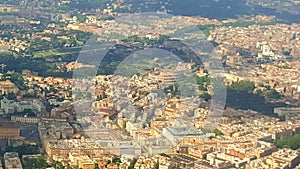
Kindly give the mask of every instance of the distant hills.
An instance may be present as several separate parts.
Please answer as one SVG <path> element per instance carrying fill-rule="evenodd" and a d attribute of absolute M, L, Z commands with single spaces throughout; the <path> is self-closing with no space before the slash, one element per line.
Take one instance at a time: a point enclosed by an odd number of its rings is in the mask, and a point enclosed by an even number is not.
<path fill-rule="evenodd" d="M 175 15 L 198 16 L 217 19 L 238 18 L 242 16 L 260 15 L 275 16 L 279 20 L 283 22 L 290 23 L 295 22 L 300 24 L 300 1 L 292 0 L 71 0 L 69 6 L 68 4 L 69 9 L 77 9 L 85 11 L 98 8 L 102 9 L 109 8 L 117 12 L 133 13 L 140 12 L 158 12 L 156 11 L 165 12 Z M 0 4 L 4 4 L 19 5 L 23 2 L 29 3 L 35 0 L 0 0 Z M 41 2 L 57 3 L 60 1 L 58 0 L 46 0 Z"/>
<path fill-rule="evenodd" d="M 71 4 L 73 7 L 82 8 L 96 8 L 97 6 L 102 7 L 107 7 L 107 4 L 118 4 L 117 12 L 129 12 L 133 13 L 138 12 L 154 12 L 161 11 L 176 15 L 199 16 L 209 18 L 222 19 L 233 18 L 237 18 L 242 16 L 257 15 L 263 15 L 274 16 L 283 22 L 289 22 L 287 23 L 295 22 L 300 23 L 300 4 L 295 4 L 292 0 L 288 0 L 284 2 L 280 3 L 281 0 L 276 0 L 280 2 L 274 4 L 273 1 L 267 1 L 262 4 L 260 1 L 252 0 L 73 0 Z M 289 8 L 294 9 L 289 11 Z"/>
<path fill-rule="evenodd" d="M 125 0 L 125 4 L 126 3 L 131 5 L 131 12 L 137 12 L 135 11 L 143 12 L 166 11 L 171 14 L 177 15 L 200 16 L 202 17 L 219 19 L 236 18 L 246 15 L 259 15 L 276 16 L 276 18 L 284 22 L 296 22 L 300 23 L 300 4 L 295 4 L 290 0 L 281 3 L 273 4 L 274 1 L 266 2 L 262 4 L 258 3 L 261 1 L 249 0 Z M 288 10 L 289 8 L 294 10 Z"/>

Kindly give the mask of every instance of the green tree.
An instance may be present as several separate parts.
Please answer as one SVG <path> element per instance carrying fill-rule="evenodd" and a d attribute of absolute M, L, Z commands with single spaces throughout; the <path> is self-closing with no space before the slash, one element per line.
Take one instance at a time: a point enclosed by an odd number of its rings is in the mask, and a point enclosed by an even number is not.
<path fill-rule="evenodd" d="M 171 158 L 171 156 L 170 155 L 163 153 L 158 154 L 165 157 Z"/>
<path fill-rule="evenodd" d="M 280 99 L 282 96 L 282 94 L 281 94 L 274 89 L 270 89 L 272 90 L 267 91 L 264 95 L 269 98 L 272 99 Z"/>
<path fill-rule="evenodd" d="M 296 134 L 296 135 L 288 137 L 284 137 L 281 139 L 275 141 L 274 144 L 279 148 L 290 148 L 294 150 L 296 150 L 300 148 L 300 134 Z"/>
<path fill-rule="evenodd" d="M 17 99 L 16 94 L 12 93 L 8 93 L 6 96 L 7 99 L 12 100 L 16 100 Z"/>
<path fill-rule="evenodd" d="M 39 148 L 38 146 L 30 145 L 24 145 L 20 146 L 14 147 L 11 146 L 6 148 L 5 151 L 8 152 L 18 152 L 18 153 L 20 156 L 25 155 L 39 154 Z"/>
<path fill-rule="evenodd" d="M 133 159 L 133 161 L 131 161 L 129 166 L 128 169 L 134 169 L 134 167 L 137 161 L 137 159 Z"/>
<path fill-rule="evenodd" d="M 202 98 L 206 101 L 210 100 L 211 99 L 211 95 L 208 94 L 208 93 L 204 93 L 200 95 L 200 98 Z"/>
<path fill-rule="evenodd" d="M 218 136 L 224 135 L 220 130 L 216 129 L 213 131 L 217 137 Z"/>
<path fill-rule="evenodd" d="M 122 164 L 121 163 L 121 161 L 119 157 L 115 156 L 114 158 L 113 156 L 112 163 L 114 163 L 118 165 Z"/>
<path fill-rule="evenodd" d="M 196 81 L 199 86 L 199 90 L 203 91 L 207 91 L 207 88 L 211 81 L 211 79 L 207 76 L 203 76 L 201 77 L 196 77 Z"/>
<path fill-rule="evenodd" d="M 229 88 L 233 90 L 242 91 L 246 91 L 250 93 L 252 93 L 255 88 L 255 86 L 254 82 L 246 81 L 237 81 L 239 82 L 235 82 L 230 85 Z"/>
<path fill-rule="evenodd" d="M 23 165 L 24 169 L 34 169 L 32 168 L 43 169 L 51 166 L 47 164 L 46 156 L 41 155 L 37 157 L 27 157 L 23 159 Z"/>
<path fill-rule="evenodd" d="M 78 22 L 82 23 L 86 23 L 85 22 L 87 18 L 85 15 L 77 15 L 77 18 Z"/>
<path fill-rule="evenodd" d="M 27 88 L 25 84 L 24 85 L 24 80 L 23 76 L 19 73 L 13 73 L 10 78 L 11 82 L 12 82 L 21 90 L 26 90 Z"/>

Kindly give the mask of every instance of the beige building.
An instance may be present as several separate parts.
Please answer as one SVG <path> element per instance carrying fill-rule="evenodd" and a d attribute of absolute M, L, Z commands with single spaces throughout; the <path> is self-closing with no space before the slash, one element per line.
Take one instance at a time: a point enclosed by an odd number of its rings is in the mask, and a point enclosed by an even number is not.
<path fill-rule="evenodd" d="M 15 85 L 15 84 L 8 80 L 4 81 L 0 81 L 0 94 L 16 93 L 18 92 L 18 89 Z"/>
<path fill-rule="evenodd" d="M 86 140 L 84 139 L 80 140 L 76 139 L 71 139 L 67 140 L 58 140 L 52 141 L 54 140 L 49 141 L 45 146 L 46 152 L 51 156 L 68 156 L 70 152 L 71 153 L 83 153 L 87 155 L 99 155 L 103 154 L 104 150 L 96 143 L 90 140 Z"/>
<path fill-rule="evenodd" d="M 22 166 L 20 159 L 18 155 L 18 153 L 14 152 L 6 152 L 4 155 L 5 169 L 23 169 Z"/>
<path fill-rule="evenodd" d="M 0 169 L 3 169 L 2 162 L 0 162 Z"/>
<path fill-rule="evenodd" d="M 84 169 L 94 169 L 95 167 L 95 163 L 88 157 L 90 156 L 85 155 L 81 153 L 82 154 L 78 153 L 70 153 L 69 156 L 70 162 L 71 160 L 71 165 L 74 166 L 79 166 L 79 168 Z"/>
<path fill-rule="evenodd" d="M 11 116 L 11 121 L 14 122 L 30 123 L 37 124 L 40 120 L 41 122 L 41 119 L 37 117 L 30 117 L 16 116 Z"/>
<path fill-rule="evenodd" d="M 166 86 L 174 84 L 176 81 L 177 79 L 178 81 L 179 75 L 175 72 L 173 71 L 175 70 L 170 70 L 169 72 L 167 71 L 155 71 L 150 73 L 149 75 L 149 79 L 154 82 L 158 83 L 162 83 L 162 85 L 166 85 Z"/>
<path fill-rule="evenodd" d="M 3 13 L 9 13 L 16 12 L 19 10 L 13 6 L 7 5 L 0 5 L 0 12 Z"/>
<path fill-rule="evenodd" d="M 20 136 L 20 125 L 17 123 L 15 123 L 2 121 L 0 123 L 0 138 L 16 138 Z"/>

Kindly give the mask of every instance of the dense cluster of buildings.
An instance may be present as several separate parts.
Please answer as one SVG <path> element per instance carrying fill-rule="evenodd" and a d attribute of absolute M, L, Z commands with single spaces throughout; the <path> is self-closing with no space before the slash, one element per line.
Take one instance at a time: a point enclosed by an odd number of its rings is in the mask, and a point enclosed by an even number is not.
<path fill-rule="evenodd" d="M 290 101 L 291 102 L 299 100 L 299 79 L 298 81 L 299 73 L 299 61 L 294 61 L 288 62 L 281 62 L 279 61 L 272 64 L 261 64 L 257 66 L 251 65 L 253 66 L 241 67 L 236 66 L 228 72 L 225 73 L 226 81 L 229 85 L 233 82 L 242 81 L 242 80 L 247 81 L 253 81 L 256 85 L 256 91 L 260 91 L 264 92 L 270 89 L 273 89 L 285 96 L 286 101 Z"/>
<path fill-rule="evenodd" d="M 104 21 L 102 20 L 98 20 L 96 16 L 94 17 L 87 17 L 86 23 L 77 23 L 79 22 L 70 23 L 67 27 L 70 29 L 85 31 L 90 32 L 97 34 L 101 37 L 101 40 L 108 40 L 106 39 L 115 40 L 125 39 L 128 37 L 135 35 L 142 37 L 145 37 L 149 39 L 158 39 L 160 35 L 168 35 L 175 32 L 176 29 L 180 29 L 189 26 L 202 25 L 211 24 L 215 24 L 217 25 L 222 23 L 217 20 L 210 20 L 206 18 L 196 17 L 172 16 L 174 17 L 166 18 L 160 17 L 159 15 L 155 16 L 144 16 L 147 18 L 141 18 L 137 15 L 125 15 L 119 17 L 115 20 L 108 20 Z"/>
<path fill-rule="evenodd" d="M 157 91 L 177 82 L 180 66 L 176 65 L 173 72 L 156 69 L 143 72 L 142 76 L 136 75 L 131 77 L 106 75 L 87 79 L 65 79 L 24 75 L 27 85 L 34 85 L 46 89 L 51 86 L 59 92 L 41 93 L 54 106 L 50 113 L 35 117 L 17 116 L 11 116 L 12 123 L 7 127 L 3 126 L 2 134 L 4 138 L 19 138 L 20 130 L 19 126 L 13 127 L 18 123 L 29 123 L 38 124 L 39 134 L 43 145 L 49 157 L 66 165 L 77 166 L 88 169 L 97 164 L 106 168 L 128 167 L 134 158 L 137 158 L 135 168 L 153 168 L 157 167 L 164 168 L 176 167 L 183 168 L 247 168 L 274 167 L 292 168 L 299 165 L 299 154 L 295 151 L 288 149 L 279 149 L 271 142 L 300 133 L 299 117 L 297 108 L 277 108 L 273 111 L 283 116 L 294 118 L 286 118 L 286 121 L 279 121 L 279 119 L 262 115 L 258 112 L 226 109 L 225 113 L 219 120 L 218 130 L 225 135 L 220 136 L 205 130 L 205 121 L 213 110 L 203 107 L 199 107 L 200 103 L 206 103 L 202 100 L 187 96 L 179 96 L 175 97 L 171 94 L 166 95 Z M 3 98 L 1 102 L 1 108 L 9 114 L 20 109 L 31 109 L 37 112 L 42 111 L 43 104 L 37 100 L 14 101 Z M 69 91 L 71 84 L 75 91 L 74 95 L 83 95 L 87 92 L 91 93 L 89 102 L 85 101 L 86 98 L 80 98 L 74 102 L 68 101 L 68 97 L 64 96 L 64 101 L 59 101 L 54 98 L 62 98 L 57 93 Z M 122 160 L 120 164 L 108 163 L 108 161 L 125 155 L 130 156 Z M 13 107 L 10 112 L 7 107 Z M 75 113 L 77 120 L 73 121 Z M 110 118 L 114 117 L 115 121 Z"/>
<path fill-rule="evenodd" d="M 252 56 L 256 56 L 260 57 L 264 56 L 271 57 L 275 58 L 275 55 L 286 55 L 288 54 L 284 52 L 289 52 L 288 55 L 294 56 L 299 56 L 299 35 L 297 30 L 299 30 L 299 25 L 297 24 L 288 25 L 282 24 L 277 24 L 273 25 L 261 26 L 255 25 L 247 27 L 223 27 L 215 29 L 211 31 L 209 39 L 219 44 L 217 48 L 219 53 L 222 55 L 228 55 L 232 52 L 236 53 L 236 50 L 240 49 L 244 49 L 250 52 Z"/>
<path fill-rule="evenodd" d="M 214 126 L 219 132 L 208 130 L 206 122 L 210 115 L 223 109 L 209 109 L 212 102 L 199 99 L 199 94 L 203 94 L 194 78 L 210 76 L 204 70 L 212 65 L 204 63 L 204 67 L 194 69 L 195 63 L 173 63 L 169 57 L 165 57 L 166 61 L 156 58 L 143 61 L 148 68 L 129 77 L 121 66 L 116 75 L 102 75 L 80 79 L 34 76 L 30 71 L 23 73 L 24 83 L 29 89 L 22 92 L 11 80 L 0 81 L 0 95 L 16 94 L 16 99 L 9 99 L 6 95 L 0 100 L 1 115 L 10 117 L 11 122 L 0 121 L 0 139 L 22 140 L 20 123 L 37 125 L 42 146 L 51 160 L 60 161 L 64 166 L 78 167 L 84 169 L 94 169 L 97 163 L 98 168 L 126 169 L 135 162 L 134 169 L 151 168 L 167 169 L 172 168 L 247 168 L 300 168 L 300 154 L 295 150 L 286 148 L 280 149 L 273 144 L 274 141 L 300 134 L 299 108 L 274 108 L 275 113 L 286 118 L 283 122 L 277 118 L 265 116 L 253 111 L 226 109 L 224 114 L 217 119 Z M 123 40 L 135 35 L 139 38 L 158 39 L 163 35 L 170 35 L 178 30 L 201 25 L 217 27 L 210 32 L 208 40 L 217 44 L 216 51 L 226 66 L 224 72 L 220 73 L 225 77 L 224 82 L 231 84 L 242 80 L 255 82 L 255 93 L 273 90 L 285 96 L 280 101 L 299 103 L 300 94 L 299 75 L 299 61 L 287 61 L 299 55 L 300 39 L 299 24 L 276 24 L 259 26 L 259 22 L 271 22 L 272 18 L 261 16 L 249 19 L 258 23 L 247 27 L 221 26 L 238 20 L 228 20 L 220 21 L 213 19 L 183 16 L 161 17 L 159 15 L 147 16 L 141 20 L 134 15 L 119 15 L 114 19 L 103 20 L 96 16 L 87 14 L 85 22 L 79 22 L 77 17 L 69 14 L 59 14 L 58 20 L 65 23 L 65 27 L 54 23 L 47 24 L 44 30 L 39 30 L 30 35 L 0 38 L 0 45 L 17 52 L 23 52 L 30 46 L 29 41 L 40 39 L 49 42 L 53 40 L 51 35 L 60 35 L 55 38 L 67 40 L 74 38 L 59 34 L 66 31 L 75 30 L 100 34 L 99 40 Z M 1 25 L 24 24 L 27 28 L 31 25 L 40 25 L 40 21 L 8 16 L 1 16 Z M 4 156 L 5 168 L 23 168 L 18 153 L 8 152 Z M 59 63 L 55 66 L 71 71 L 83 68 L 95 68 L 95 66 L 76 62 Z M 13 6 L 0 6 L 0 12 L 16 12 Z M 21 1 L 33 10 L 37 1 Z M 208 83 L 205 92 L 213 94 L 215 89 Z M 29 112 L 35 115 L 16 115 L 16 112 Z M 60 5 L 69 4 L 68 0 L 55 1 Z M 162 62 L 168 63 L 168 69 L 158 64 Z M 112 10 L 108 7 L 104 13 L 111 14 Z M 192 33 L 183 38 L 194 38 Z M 45 4 L 54 2 L 46 1 L 40 3 Z M 26 93 L 30 98 L 22 98 Z M 133 63 L 127 67 L 137 66 Z"/>

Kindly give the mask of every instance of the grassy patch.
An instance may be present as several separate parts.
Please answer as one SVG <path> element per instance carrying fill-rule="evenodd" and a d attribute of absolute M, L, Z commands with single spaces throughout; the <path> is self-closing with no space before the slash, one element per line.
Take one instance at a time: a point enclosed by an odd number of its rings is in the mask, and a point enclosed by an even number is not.
<path fill-rule="evenodd" d="M 80 47 L 77 47 L 73 48 L 68 48 L 54 49 L 46 51 L 41 51 L 34 53 L 34 57 L 38 58 L 43 57 L 47 57 L 61 55 L 73 54 L 78 53 L 80 52 L 82 48 Z"/>

